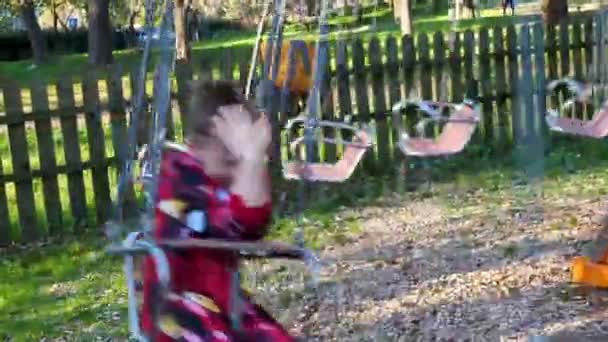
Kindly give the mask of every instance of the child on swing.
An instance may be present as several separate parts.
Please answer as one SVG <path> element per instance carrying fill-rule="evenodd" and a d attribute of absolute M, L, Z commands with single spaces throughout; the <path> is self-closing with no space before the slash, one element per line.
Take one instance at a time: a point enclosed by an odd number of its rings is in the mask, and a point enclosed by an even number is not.
<path fill-rule="evenodd" d="M 240 240 L 262 239 L 271 217 L 270 179 L 266 164 L 267 154 L 271 140 L 271 129 L 267 118 L 244 99 L 232 82 L 197 81 L 192 88 L 193 92 L 184 127 L 185 146 L 169 145 L 164 150 L 160 168 L 154 239 L 209 238 Z M 281 326 L 260 307 L 254 304 L 241 292 L 240 321 L 238 332 L 231 325 L 230 319 L 232 312 L 231 293 L 233 271 L 238 267 L 238 260 L 232 253 L 199 249 L 167 252 L 171 271 L 171 292 L 167 299 L 154 299 L 156 275 L 151 257 L 144 259 L 144 298 L 142 314 L 142 329 L 153 341 L 272 341 L 277 342 L 294 340 Z M 151 311 L 160 308 L 159 331 L 155 332 Z"/>

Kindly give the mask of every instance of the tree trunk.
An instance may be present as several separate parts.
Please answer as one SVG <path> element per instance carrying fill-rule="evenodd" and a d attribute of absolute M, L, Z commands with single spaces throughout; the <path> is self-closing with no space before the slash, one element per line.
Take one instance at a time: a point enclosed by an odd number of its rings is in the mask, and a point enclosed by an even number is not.
<path fill-rule="evenodd" d="M 411 0 L 400 0 L 400 9 L 401 31 L 402 37 L 407 35 L 411 36 L 413 34 L 413 30 L 411 18 Z"/>
<path fill-rule="evenodd" d="M 568 0 L 542 0 L 541 4 L 541 8 L 543 13 L 543 18 L 546 24 L 550 25 L 554 25 L 558 24 L 562 21 L 567 19 L 568 15 Z"/>
<path fill-rule="evenodd" d="M 51 4 L 50 5 L 53 18 L 53 28 L 56 35 L 58 32 L 58 21 L 57 6 L 54 0 L 51 0 Z"/>
<path fill-rule="evenodd" d="M 112 63 L 112 29 L 109 14 L 109 0 L 88 0 L 88 8 L 87 15 L 89 28 L 88 31 L 88 62 L 93 65 L 107 65 Z"/>
<path fill-rule="evenodd" d="M 137 36 L 136 32 L 135 27 L 134 28 L 136 18 L 139 13 L 141 9 L 141 3 L 142 2 L 138 1 L 137 2 L 131 10 L 129 17 L 129 26 L 127 31 L 128 33 L 128 43 L 129 47 L 133 47 L 137 46 Z"/>
<path fill-rule="evenodd" d="M 393 10 L 394 18 L 396 23 L 400 23 L 401 9 L 401 4 L 403 0 L 394 0 L 392 1 L 393 5 Z"/>
<path fill-rule="evenodd" d="M 21 0 L 20 2 L 19 9 L 20 15 L 26 28 L 32 50 L 34 62 L 36 64 L 43 64 L 47 62 L 48 54 L 48 50 L 47 43 L 43 35 L 40 27 L 38 23 L 33 2 L 32 0 Z"/>
<path fill-rule="evenodd" d="M 183 62 L 188 62 L 189 58 L 188 47 L 188 39 L 186 34 L 187 30 L 186 29 L 187 25 L 186 20 L 186 11 L 187 7 L 184 0 L 176 0 L 175 3 L 174 14 L 174 18 L 176 46 L 176 60 Z"/>

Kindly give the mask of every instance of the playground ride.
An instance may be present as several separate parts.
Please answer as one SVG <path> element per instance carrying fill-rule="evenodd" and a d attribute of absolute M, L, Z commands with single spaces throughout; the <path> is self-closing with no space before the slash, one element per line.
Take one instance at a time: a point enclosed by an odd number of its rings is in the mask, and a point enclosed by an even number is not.
<path fill-rule="evenodd" d="M 599 139 L 606 137 L 608 134 L 608 101 L 605 102 L 594 114 L 590 120 L 582 120 L 574 118 L 560 117 L 560 113 L 570 109 L 577 103 L 582 104 L 587 104 L 591 102 L 593 96 L 595 85 L 588 83 L 584 83 L 571 79 L 567 78 L 550 82 L 547 88 L 550 93 L 562 89 L 566 89 L 571 95 L 559 109 L 548 109 L 545 119 L 549 128 L 553 131 L 577 135 Z"/>
<path fill-rule="evenodd" d="M 466 99 L 459 104 L 445 102 L 425 101 L 404 101 L 393 106 L 393 123 L 399 135 L 398 147 L 405 156 L 428 157 L 447 156 L 461 152 L 470 140 L 480 120 L 480 106 L 472 100 Z M 410 137 L 404 130 L 401 119 L 401 112 L 412 107 L 418 110 L 427 116 L 416 124 L 416 130 L 420 137 Z M 428 123 L 445 123 L 439 136 L 435 139 L 424 138 L 426 128 Z M 442 114 L 446 111 L 450 114 L 446 117 Z"/>
<path fill-rule="evenodd" d="M 159 301 L 173 295 L 171 288 L 171 270 L 168 263 L 167 254 L 175 251 L 191 249 L 207 249 L 231 252 L 241 258 L 280 258 L 302 260 L 315 277 L 319 262 L 313 252 L 303 247 L 301 222 L 296 239 L 299 245 L 293 246 L 278 242 L 244 242 L 213 239 L 153 239 L 151 233 L 154 229 L 153 213 L 157 208 L 156 203 L 159 165 L 163 149 L 167 146 L 165 139 L 165 125 L 169 102 L 169 71 L 173 62 L 173 52 L 167 37 L 171 29 L 170 18 L 173 8 L 172 0 L 164 0 L 165 7 L 160 26 L 162 48 L 159 61 L 155 71 L 153 117 L 148 144 L 139 154 L 141 171 L 138 179 L 143 187 L 145 210 L 136 227 L 129 227 L 122 218 L 120 206 L 127 187 L 133 184 L 133 158 L 126 158 L 118 182 L 115 219 L 106 225 L 106 231 L 112 242 L 107 249 L 108 254 L 124 255 L 124 269 L 128 294 L 128 308 L 129 330 L 132 336 L 140 341 L 149 341 L 148 337 L 143 335 L 140 329 L 139 306 L 140 287 L 137 281 L 135 255 L 148 254 L 154 261 L 160 290 L 153 294 L 156 298 L 149 298 L 150 302 Z M 307 113 L 288 123 L 288 130 L 298 122 L 304 125 L 304 135 L 290 143 L 295 147 L 305 143 L 307 157 L 305 161 L 284 162 L 284 176 L 288 179 L 296 179 L 304 182 L 313 181 L 342 182 L 349 177 L 369 146 L 371 138 L 368 132 L 345 124 L 317 120 L 320 87 L 327 60 L 327 1 L 322 1 L 320 20 L 320 38 L 311 64 L 314 69 L 311 80 L 305 77 L 297 79 L 295 91 L 308 87 Z M 355 141 L 323 141 L 345 144 L 344 157 L 334 165 L 312 163 L 311 145 L 319 129 L 327 127 L 355 131 Z M 274 17 L 272 30 L 264 50 L 275 52 L 264 56 L 274 56 L 274 64 L 265 58 L 264 78 L 276 75 L 280 63 L 275 62 L 280 55 L 282 24 L 281 14 L 286 6 L 283 0 L 270 1 L 266 5 L 264 21 L 272 2 L 279 15 Z M 138 118 L 143 111 L 143 90 L 131 101 L 136 104 L 130 116 L 127 147 L 130 154 L 135 156 Z M 231 290 L 231 310 L 229 319 L 234 330 L 239 333 L 241 315 L 239 303 L 240 272 L 234 269 Z M 143 89 L 150 52 L 150 43 L 148 39 L 144 50 L 138 89 Z M 146 31 L 151 33 L 155 4 L 155 0 L 147 0 L 145 4 L 146 12 Z M 257 57 L 258 41 L 254 50 L 253 61 L 245 93 L 249 98 Z M 186 226 L 190 227 L 194 224 L 202 225 L 200 218 L 187 216 L 177 218 Z M 161 330 L 163 323 L 158 312 L 151 312 L 156 328 Z M 255 101 L 262 104 L 272 104 L 272 97 Z M 126 239 L 121 239 L 121 233 L 127 231 Z M 258 39 L 264 23 L 260 23 Z M 291 57 L 288 66 L 294 66 Z M 269 85 L 268 79 L 262 85 Z M 267 106 L 259 109 L 267 111 Z"/>

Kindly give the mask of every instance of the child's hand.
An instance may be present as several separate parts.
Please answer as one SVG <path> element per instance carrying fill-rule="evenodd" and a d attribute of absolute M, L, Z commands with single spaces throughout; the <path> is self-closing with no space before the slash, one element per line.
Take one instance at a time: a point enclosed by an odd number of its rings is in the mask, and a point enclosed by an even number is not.
<path fill-rule="evenodd" d="M 239 105 L 232 105 L 219 108 L 219 115 L 213 118 L 215 126 L 216 133 L 231 153 L 236 157 L 240 159 L 253 160 L 262 160 L 265 156 L 271 141 L 271 128 L 268 119 L 262 114 L 256 122 L 252 122 L 251 116 L 243 106 Z"/>

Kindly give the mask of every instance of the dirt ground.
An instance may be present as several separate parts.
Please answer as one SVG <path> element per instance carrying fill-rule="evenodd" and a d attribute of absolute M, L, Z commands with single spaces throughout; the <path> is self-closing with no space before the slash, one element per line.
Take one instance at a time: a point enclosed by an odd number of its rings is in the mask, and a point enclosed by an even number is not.
<path fill-rule="evenodd" d="M 324 250 L 320 255 L 327 263 L 321 270 L 320 283 L 315 290 L 306 290 L 304 297 L 291 302 L 280 318 L 293 332 L 311 341 L 527 341 L 529 335 L 553 336 L 550 341 L 608 341 L 608 296 L 601 291 L 569 285 L 569 262 L 598 231 L 602 210 L 600 199 L 553 209 L 543 203 L 544 209 L 506 210 L 455 217 L 436 199 L 408 202 L 394 198 L 376 206 L 357 211 L 336 213 L 336 219 L 355 215 L 363 230 L 362 234 L 343 246 Z M 274 290 L 266 290 L 271 302 L 277 302 Z"/>

